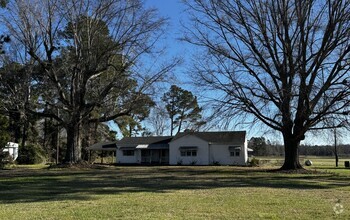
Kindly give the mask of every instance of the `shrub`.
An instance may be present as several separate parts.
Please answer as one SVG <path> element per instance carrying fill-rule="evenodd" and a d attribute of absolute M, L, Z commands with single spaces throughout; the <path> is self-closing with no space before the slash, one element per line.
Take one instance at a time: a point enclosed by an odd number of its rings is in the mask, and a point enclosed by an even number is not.
<path fill-rule="evenodd" d="M 23 147 L 21 146 L 20 145 L 19 151 L 19 155 L 17 159 L 17 163 L 20 164 L 38 164 L 44 162 L 46 157 L 45 154 L 45 153 L 41 148 L 40 146 L 34 145 L 27 145 Z"/>
<path fill-rule="evenodd" d="M 214 161 L 213 164 L 215 166 L 220 166 L 221 165 L 219 161 Z"/>
<path fill-rule="evenodd" d="M 249 162 L 250 166 L 256 167 L 254 166 L 259 166 L 260 164 L 260 160 L 254 157 L 250 160 L 250 164 Z"/>
<path fill-rule="evenodd" d="M 9 164 L 13 164 L 14 163 L 13 159 L 9 154 L 8 152 L 3 152 L 3 149 L 0 149 L 0 169 L 2 169 L 6 166 L 5 165 Z"/>
<path fill-rule="evenodd" d="M 198 161 L 195 160 L 191 161 L 190 165 L 194 166 L 195 164 L 196 166 L 197 162 Z"/>

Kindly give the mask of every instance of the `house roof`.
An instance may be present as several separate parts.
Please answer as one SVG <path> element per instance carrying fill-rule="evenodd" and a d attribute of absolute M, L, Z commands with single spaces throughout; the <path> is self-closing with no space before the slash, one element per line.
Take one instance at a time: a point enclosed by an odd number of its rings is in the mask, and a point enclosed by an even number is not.
<path fill-rule="evenodd" d="M 119 141 L 118 140 L 117 145 L 142 145 L 159 144 L 165 144 L 169 143 L 172 138 L 171 136 L 156 136 L 154 137 L 125 137 Z"/>
<path fill-rule="evenodd" d="M 182 132 L 173 137 L 169 136 L 142 137 L 125 137 L 121 140 L 112 142 L 98 143 L 87 148 L 90 150 L 114 150 L 117 146 L 119 149 L 127 147 L 131 149 L 167 149 L 169 146 L 169 142 L 173 141 L 188 135 L 192 135 L 197 137 L 212 144 L 239 144 L 244 142 L 246 138 L 246 131 L 219 131 L 215 132 Z"/>
<path fill-rule="evenodd" d="M 110 142 L 104 142 L 96 143 L 88 147 L 87 146 L 87 150 L 98 150 L 111 151 L 115 151 L 117 141 L 114 141 Z"/>
<path fill-rule="evenodd" d="M 216 132 L 182 132 L 177 134 L 172 140 L 173 141 L 188 135 L 192 135 L 210 143 L 215 144 L 243 143 L 245 141 L 246 137 L 246 131 L 218 131 Z"/>
<path fill-rule="evenodd" d="M 123 147 L 131 147 L 141 149 L 167 149 L 169 148 L 169 144 L 167 144 L 171 141 L 172 137 L 170 136 L 158 136 L 154 137 L 125 137 L 121 140 L 117 142 L 117 145 L 120 150 Z"/>

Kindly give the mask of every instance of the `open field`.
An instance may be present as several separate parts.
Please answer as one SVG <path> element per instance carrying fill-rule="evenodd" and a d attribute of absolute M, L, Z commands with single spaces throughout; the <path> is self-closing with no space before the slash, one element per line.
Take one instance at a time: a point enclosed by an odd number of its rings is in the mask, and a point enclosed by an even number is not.
<path fill-rule="evenodd" d="M 317 170 L 327 171 L 323 173 L 305 174 L 285 174 L 273 172 L 266 172 L 266 166 L 258 168 L 218 166 L 188 167 L 184 166 L 178 167 L 173 166 L 151 167 L 106 167 L 99 169 L 65 170 L 48 170 L 30 166 L 0 171 L 0 219 L 7 219 L 350 219 L 350 169 L 333 169 L 329 163 L 334 161 L 330 159 L 322 159 L 314 158 Z"/>
<path fill-rule="evenodd" d="M 346 175 L 350 175 L 350 170 L 348 169 L 343 169 L 345 168 L 344 163 L 346 161 L 350 161 L 350 157 L 343 157 L 339 158 L 338 167 L 335 167 L 335 158 L 333 157 L 326 157 L 306 156 L 300 156 L 300 161 L 305 168 L 313 170 L 317 170 L 323 172 L 331 172 L 340 174 L 344 173 Z M 266 167 L 277 168 L 281 166 L 282 166 L 284 159 L 283 157 L 257 157 L 259 156 L 255 157 L 262 161 L 262 167 Z M 313 164 L 311 167 L 306 167 L 303 163 L 307 160 L 311 160 Z"/>

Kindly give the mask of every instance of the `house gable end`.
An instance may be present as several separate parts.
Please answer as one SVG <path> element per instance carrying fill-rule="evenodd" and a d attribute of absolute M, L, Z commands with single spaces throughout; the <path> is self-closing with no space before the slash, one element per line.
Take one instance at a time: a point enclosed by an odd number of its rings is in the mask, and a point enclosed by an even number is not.
<path fill-rule="evenodd" d="M 189 139 L 193 138 L 199 141 L 200 142 L 208 144 L 210 143 L 208 141 L 201 138 L 197 136 L 190 133 L 187 134 L 183 135 L 182 135 L 178 137 L 176 136 L 171 140 L 169 144 L 176 144 L 176 142 L 180 142 L 183 141 L 184 138 L 188 138 Z M 194 144 L 187 144 L 190 145 L 196 145 Z"/>

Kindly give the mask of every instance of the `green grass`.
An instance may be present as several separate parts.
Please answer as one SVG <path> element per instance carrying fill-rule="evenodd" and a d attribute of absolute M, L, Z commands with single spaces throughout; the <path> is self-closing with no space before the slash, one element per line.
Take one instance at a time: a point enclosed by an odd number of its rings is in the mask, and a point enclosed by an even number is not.
<path fill-rule="evenodd" d="M 220 166 L 188 167 L 184 166 L 178 167 L 169 166 L 157 167 L 106 167 L 102 169 L 62 170 L 49 170 L 41 168 L 16 167 L 12 170 L 0 170 L 0 219 L 350 219 L 350 170 L 342 169 L 342 172 L 333 173 L 331 169 L 322 169 L 323 163 L 315 160 L 315 167 L 319 166 L 324 173 L 306 174 L 286 174 L 271 172 L 266 172 L 265 167 L 255 168 L 248 168 Z M 336 214 L 332 209 L 339 201 L 344 210 L 341 214 Z"/>
<path fill-rule="evenodd" d="M 350 176 L 350 169 L 345 169 L 344 161 L 350 161 L 350 157 L 343 157 L 339 158 L 338 167 L 335 166 L 335 158 L 333 157 L 327 157 L 305 156 L 300 156 L 300 161 L 303 166 L 308 169 L 321 171 L 324 172 L 329 172 L 348 175 Z M 282 157 L 263 157 L 261 156 L 256 158 L 262 161 L 262 163 L 261 167 L 270 168 L 281 166 L 283 164 L 284 158 Z M 311 160 L 313 164 L 312 166 L 308 167 L 303 164 L 307 160 Z"/>

